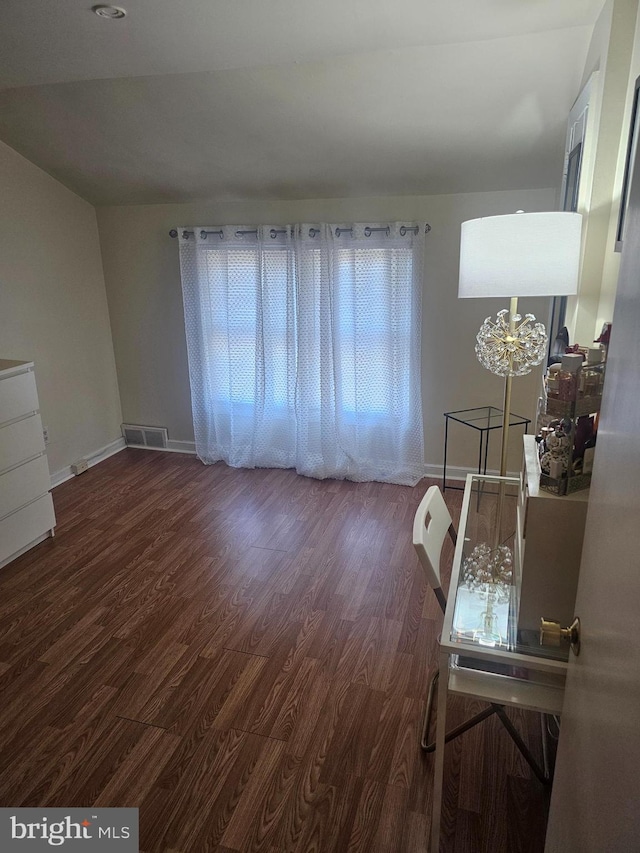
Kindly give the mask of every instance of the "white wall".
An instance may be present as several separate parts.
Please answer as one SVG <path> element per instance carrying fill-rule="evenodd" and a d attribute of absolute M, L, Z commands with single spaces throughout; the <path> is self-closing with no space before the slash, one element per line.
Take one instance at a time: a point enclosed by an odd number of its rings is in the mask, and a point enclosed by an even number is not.
<path fill-rule="evenodd" d="M 630 122 L 636 80 L 640 74 L 640 16 L 636 14 L 633 48 L 628 76 L 625 102 L 623 108 L 623 120 L 619 129 L 617 164 L 613 186 L 612 196 L 613 196 L 603 271 L 603 284 L 601 289 L 596 328 L 598 332 L 604 321 L 611 321 L 616 293 L 620 259 L 621 255 L 614 250 L 616 239 L 627 151 Z M 622 90 L 618 97 L 622 98 Z"/>
<path fill-rule="evenodd" d="M 0 352 L 2 358 L 34 360 L 43 424 L 49 428 L 50 442 L 48 449 L 49 465 L 52 473 L 58 472 L 80 457 L 98 450 L 119 437 L 121 417 L 113 351 L 94 208 L 4 144 L 0 143 Z"/>
<path fill-rule="evenodd" d="M 183 323 L 177 242 L 168 236 L 169 229 L 178 226 L 335 221 L 427 220 L 433 228 L 427 240 L 424 293 L 423 390 L 425 425 L 425 454 L 428 465 L 441 466 L 445 411 L 489 404 L 502 407 L 503 381 L 481 368 L 474 355 L 475 335 L 483 319 L 506 306 L 499 300 L 457 300 L 457 287 L 460 223 L 466 219 L 524 209 L 530 211 L 554 209 L 556 190 L 552 189 L 432 196 L 219 203 L 211 201 L 179 205 L 128 206 L 98 208 L 97 214 L 124 420 L 128 422 L 168 427 L 171 440 L 193 441 L 186 348 Z M 451 430 L 451 464 L 474 466 L 477 458 L 477 433 L 461 427 Z M 514 381 L 513 411 L 533 417 L 540 373 Z M 521 300 L 521 309 L 533 312 L 546 323 L 549 300 Z M 509 466 L 513 471 L 519 467 L 520 443 L 514 436 Z M 497 468 L 499 441 L 493 440 L 493 463 Z"/>
<path fill-rule="evenodd" d="M 595 130 L 589 160 L 589 174 L 582 173 L 579 212 L 588 214 L 583 231 L 583 260 L 579 297 L 569 300 L 567 318 L 572 341 L 587 345 L 600 332 L 603 322 L 611 321 L 619 267 L 619 254 L 615 252 L 615 239 L 630 109 L 629 83 L 638 5 L 638 0 L 607 0 L 595 26 L 584 71 L 583 85 L 594 70 L 599 72 L 597 95 L 590 107 L 595 117 Z M 585 196 L 582 190 L 583 186 L 589 187 Z"/>

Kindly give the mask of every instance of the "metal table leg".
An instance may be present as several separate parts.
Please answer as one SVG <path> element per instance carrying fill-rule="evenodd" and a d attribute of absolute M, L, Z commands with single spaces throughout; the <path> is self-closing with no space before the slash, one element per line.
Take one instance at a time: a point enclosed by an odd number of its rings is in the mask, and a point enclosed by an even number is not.
<path fill-rule="evenodd" d="M 445 414 L 445 430 L 444 449 L 443 472 L 443 485 L 442 492 L 444 493 L 446 490 L 446 481 L 447 459 L 448 428 L 449 423 L 449 419 Z"/>
<path fill-rule="evenodd" d="M 439 656 L 439 673 L 436 738 L 433 798 L 430 853 L 439 853 L 440 841 L 440 830 L 442 803 L 445 743 L 446 727 L 446 714 L 447 706 L 449 654 L 442 651 Z"/>

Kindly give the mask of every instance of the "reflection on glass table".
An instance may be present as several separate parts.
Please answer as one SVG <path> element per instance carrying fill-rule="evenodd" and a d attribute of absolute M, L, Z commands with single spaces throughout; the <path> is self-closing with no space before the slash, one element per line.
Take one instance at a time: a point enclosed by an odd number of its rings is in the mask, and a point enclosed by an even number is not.
<path fill-rule="evenodd" d="M 509 647 L 509 620 L 510 598 L 508 586 L 497 591 L 496 585 L 488 583 L 473 590 L 462 587 L 458 590 L 457 604 L 452 637 L 461 640 L 469 639 L 474 643 L 491 648 Z M 503 595 L 507 589 L 507 597 Z"/>

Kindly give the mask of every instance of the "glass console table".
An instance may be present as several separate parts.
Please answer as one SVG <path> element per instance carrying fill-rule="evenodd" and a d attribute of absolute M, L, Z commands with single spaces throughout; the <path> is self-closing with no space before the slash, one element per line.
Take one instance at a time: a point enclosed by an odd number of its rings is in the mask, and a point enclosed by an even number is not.
<path fill-rule="evenodd" d="M 479 432 L 478 466 L 478 474 L 482 473 L 486 475 L 489 438 L 490 431 L 497 429 L 502 429 L 503 410 L 492 406 L 486 406 L 444 413 L 445 421 L 445 430 L 442 492 L 446 491 L 447 459 L 449 423 L 450 420 L 472 428 Z M 532 420 L 519 415 L 510 413 L 510 419 L 509 426 L 524 426 L 525 435 Z M 458 486 L 449 486 L 450 489 L 463 490 Z"/>
<path fill-rule="evenodd" d="M 438 851 L 446 725 L 447 696 L 449 692 L 480 699 L 495 705 L 512 706 L 544 713 L 561 714 L 570 645 L 564 642 L 558 646 L 541 646 L 538 632 L 517 632 L 521 579 L 521 521 L 518 510 L 520 479 L 469 474 L 467 478 L 447 603 L 439 651 L 439 685 L 437 715 L 436 750 L 431 851 Z M 487 574 L 501 577 L 501 583 L 486 583 Z"/>

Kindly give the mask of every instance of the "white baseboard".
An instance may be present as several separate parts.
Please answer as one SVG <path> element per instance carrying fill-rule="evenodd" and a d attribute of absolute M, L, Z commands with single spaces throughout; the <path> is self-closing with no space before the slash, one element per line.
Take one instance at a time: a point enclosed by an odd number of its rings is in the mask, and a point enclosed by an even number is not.
<path fill-rule="evenodd" d="M 167 448 L 156 447 L 152 447 L 144 445 L 132 444 L 127 444 L 126 446 L 133 449 L 138 449 L 163 452 L 170 452 L 196 455 L 195 442 L 193 441 L 169 440 Z"/>
<path fill-rule="evenodd" d="M 183 453 L 194 455 L 196 454 L 195 441 L 169 440 L 167 450 L 174 452 Z"/>
<path fill-rule="evenodd" d="M 196 455 L 195 441 L 169 440 L 167 448 L 155 448 L 138 445 L 126 445 L 124 438 L 118 438 L 102 448 L 86 456 L 90 468 L 127 447 L 148 450 Z M 447 480 L 464 482 L 470 469 L 459 466 L 447 466 Z M 51 475 L 51 484 L 53 488 L 74 477 L 70 465 Z M 432 464 L 426 463 L 424 467 L 424 476 L 441 482 L 443 471 L 442 464 Z M 498 476 L 498 470 L 490 469 L 487 474 L 493 476 Z M 508 472 L 509 477 L 518 477 L 520 472 Z"/>
<path fill-rule="evenodd" d="M 424 467 L 424 476 L 430 478 L 442 481 L 443 472 L 443 468 L 442 464 L 432 464 L 426 463 Z M 465 480 L 469 469 L 457 466 L 447 466 L 447 479 L 456 480 Z"/>
<path fill-rule="evenodd" d="M 120 437 L 101 448 L 81 458 L 87 458 L 88 466 L 91 467 L 103 461 L 126 447 L 124 438 Z M 59 485 L 75 476 L 71 470 L 71 466 L 67 466 L 51 475 L 51 487 L 54 488 Z"/>
<path fill-rule="evenodd" d="M 464 482 L 468 473 L 476 473 L 476 469 L 471 469 L 460 466 L 447 465 L 447 480 L 458 481 Z M 443 468 L 442 464 L 425 464 L 424 469 L 424 476 L 430 478 L 442 481 L 443 473 Z M 487 469 L 487 476 L 498 476 L 500 472 L 496 469 Z M 519 477 L 521 472 L 507 472 L 507 477 Z"/>

